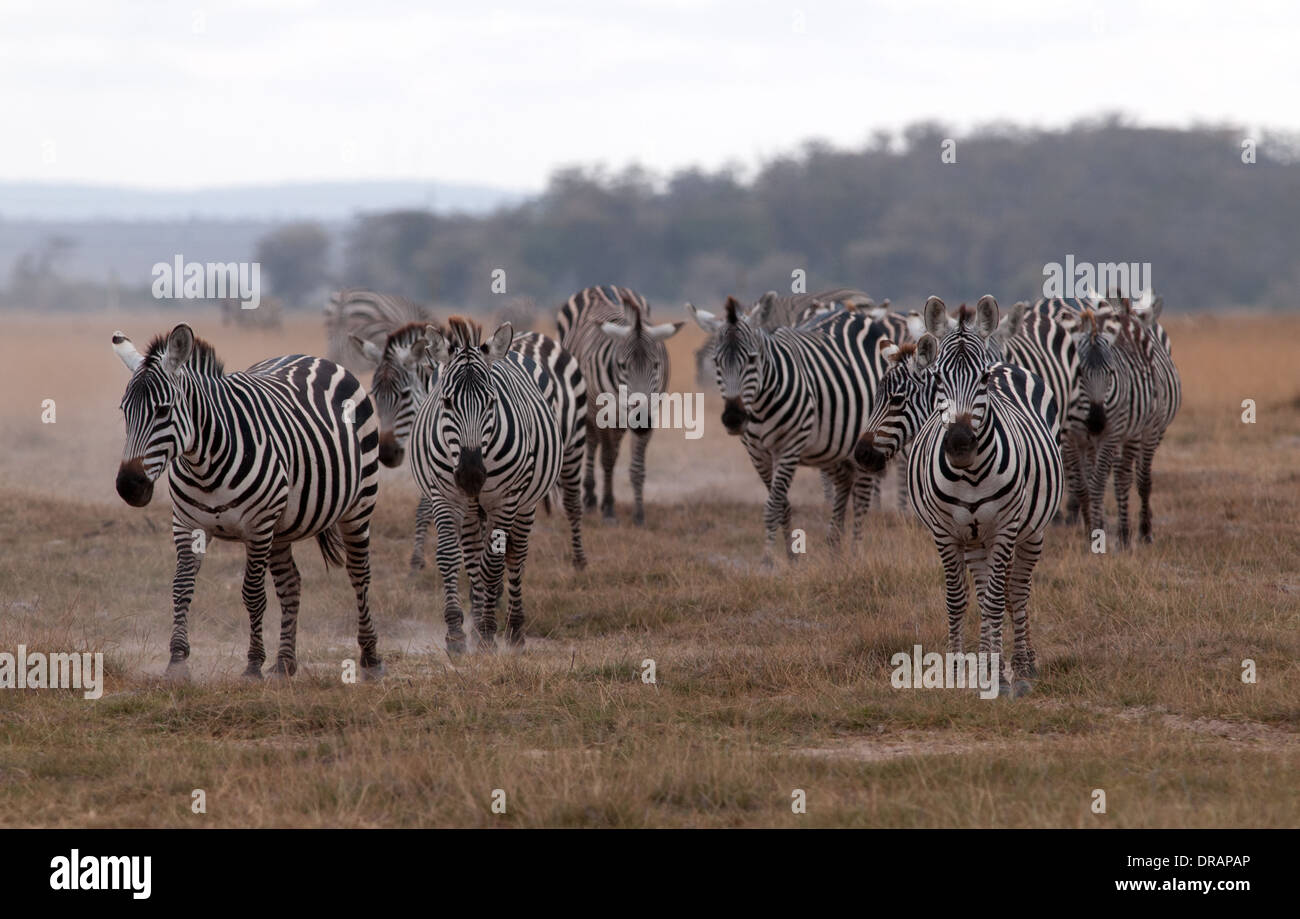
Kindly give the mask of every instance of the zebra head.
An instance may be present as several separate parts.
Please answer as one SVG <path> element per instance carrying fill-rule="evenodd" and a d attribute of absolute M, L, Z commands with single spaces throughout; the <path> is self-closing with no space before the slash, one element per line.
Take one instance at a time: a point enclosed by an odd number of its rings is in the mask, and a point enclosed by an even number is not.
<path fill-rule="evenodd" d="M 1089 433 L 1096 437 L 1103 432 L 1107 424 L 1106 406 L 1118 387 L 1115 330 L 1108 328 L 1101 314 L 1086 308 L 1079 316 L 1072 335 L 1079 358 L 1079 372 L 1082 391 L 1089 404 L 1085 424 Z"/>
<path fill-rule="evenodd" d="M 402 463 L 406 445 L 419 407 L 436 379 L 436 368 L 426 357 L 427 343 L 424 323 L 408 323 L 388 335 L 382 348 L 370 341 L 354 334 L 349 336 L 350 343 L 375 366 L 370 393 L 374 399 L 380 424 L 378 459 L 387 467 L 396 467 Z"/>
<path fill-rule="evenodd" d="M 934 376 L 926 371 L 937 353 L 938 340 L 924 332 L 919 341 L 895 345 L 888 339 L 881 339 L 880 347 L 889 364 L 876 390 L 872 412 L 865 426 L 865 431 L 855 446 L 854 458 L 866 471 L 880 473 L 889 460 L 908 443 L 930 413 L 934 397 Z"/>
<path fill-rule="evenodd" d="M 128 504 L 141 508 L 150 502 L 156 480 L 174 457 L 183 452 L 193 439 L 194 427 L 189 408 L 186 388 L 182 385 L 187 365 L 195 351 L 195 337 L 189 325 L 179 324 L 168 335 L 156 338 L 143 355 L 120 330 L 112 335 L 113 349 L 132 373 L 120 406 L 125 418 L 126 440 L 115 489 Z M 210 355 L 210 349 L 203 345 L 205 355 Z"/>
<path fill-rule="evenodd" d="M 668 383 L 669 361 L 664 341 L 674 335 L 685 323 L 680 321 L 651 326 L 645 324 L 642 307 L 625 292 L 622 296 L 624 319 L 622 323 L 610 321 L 601 325 L 602 332 L 613 340 L 615 345 L 612 357 L 612 385 L 620 400 L 626 397 L 627 407 L 620 406 L 620 416 L 637 420 L 630 428 L 643 431 L 648 430 L 651 423 L 650 405 L 653 394 L 664 392 Z M 636 411 L 632 406 L 639 401 L 644 410 Z"/>
<path fill-rule="evenodd" d="M 441 370 L 429 398 L 437 400 L 434 430 L 452 465 L 454 482 L 470 498 L 478 497 L 487 478 L 483 452 L 494 440 L 500 423 L 497 389 L 491 370 L 492 364 L 506 356 L 513 340 L 513 328 L 508 322 L 498 327 L 487 343 L 482 342 L 482 326 L 462 317 L 449 317 L 446 335 L 432 324 L 425 327 L 426 349 Z"/>
<path fill-rule="evenodd" d="M 972 311 L 963 304 L 958 313 L 956 326 L 941 339 L 931 370 L 935 378 L 935 405 L 941 410 L 944 427 L 943 448 L 949 463 L 955 468 L 967 468 L 974 460 L 987 413 L 990 373 L 999 358 L 995 349 L 990 347 L 989 339 L 999 325 L 999 307 L 994 297 L 985 294 Z M 924 313 L 927 332 L 936 336 L 948 329 L 948 316 L 942 300 L 932 296 L 927 302 Z"/>
<path fill-rule="evenodd" d="M 690 311 L 701 328 L 713 335 L 713 355 L 718 385 L 724 399 L 724 408 L 721 420 L 729 435 L 740 435 L 751 416 L 749 407 L 753 405 L 759 394 L 763 348 L 761 333 L 744 313 L 742 305 L 733 297 L 727 297 L 725 320 L 687 303 Z"/>

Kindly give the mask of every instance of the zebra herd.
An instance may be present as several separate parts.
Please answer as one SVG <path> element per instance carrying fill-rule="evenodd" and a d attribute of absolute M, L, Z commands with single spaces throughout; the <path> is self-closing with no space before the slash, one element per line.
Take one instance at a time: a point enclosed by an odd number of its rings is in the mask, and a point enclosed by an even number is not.
<path fill-rule="evenodd" d="M 238 540 L 247 547 L 243 595 L 251 629 L 246 676 L 261 676 L 267 566 L 282 607 L 281 639 L 272 675 L 293 674 L 299 585 L 291 543 L 315 536 L 327 563 L 346 565 L 356 595 L 363 676 L 383 673 L 369 608 L 369 520 L 376 501 L 378 465 L 409 465 L 422 494 L 416 513 L 411 571 L 423 569 L 426 532 L 434 526 L 449 653 L 467 651 L 458 576 L 466 570 L 476 648 L 492 650 L 503 585 L 507 587 L 506 642 L 524 644 L 523 577 L 536 506 L 558 496 L 570 528 L 572 565 L 586 567 L 581 516 L 597 504 L 595 466 L 598 452 L 604 475 L 601 511 L 614 517 L 613 474 L 624 428 L 598 423 L 597 403 L 612 399 L 624 405 L 665 392 L 670 372 L 666 342 L 684 322 L 652 323 L 648 301 L 628 288 L 605 286 L 580 290 L 557 313 L 558 338 L 501 325 L 490 334 L 463 316 L 439 323 L 418 303 L 366 291 L 342 291 L 326 309 L 330 359 L 291 354 L 227 375 L 212 349 L 182 323 L 142 353 L 119 331 L 113 346 L 132 374 L 122 402 L 128 434 L 116 490 L 132 506 L 146 505 L 164 468 L 172 489 L 176 566 L 169 675 L 185 677 L 189 652 L 187 617 L 205 539 Z M 980 652 L 1001 652 L 1003 614 L 1012 616 L 1014 652 L 1000 675 L 1003 692 L 1019 696 L 1037 673 L 1028 627 L 1029 584 L 1049 526 L 1066 494 L 1065 519 L 1104 533 L 1103 494 L 1113 475 L 1121 545 L 1129 542 L 1128 493 L 1136 469 L 1142 540 L 1151 541 L 1151 460 L 1180 403 L 1179 379 L 1160 318 L 1163 301 L 1136 306 L 1124 298 L 1018 303 L 1004 316 L 991 295 L 951 313 L 936 296 L 909 316 L 875 305 L 863 292 L 841 289 L 804 297 L 765 296 L 748 309 L 731 297 L 720 315 L 686 306 L 709 337 L 705 350 L 723 397 L 722 426 L 740 439 L 766 488 L 764 561 L 772 565 L 779 541 L 792 556 L 790 484 L 799 465 L 818 468 L 829 505 L 829 542 L 841 545 L 849 503 L 858 540 L 886 465 L 900 457 L 907 500 L 933 538 L 944 567 L 950 651 L 960 653 L 970 573 L 980 610 Z M 645 456 L 652 425 L 631 427 L 634 522 L 644 523 Z M 369 393 L 346 366 L 374 368 Z"/>

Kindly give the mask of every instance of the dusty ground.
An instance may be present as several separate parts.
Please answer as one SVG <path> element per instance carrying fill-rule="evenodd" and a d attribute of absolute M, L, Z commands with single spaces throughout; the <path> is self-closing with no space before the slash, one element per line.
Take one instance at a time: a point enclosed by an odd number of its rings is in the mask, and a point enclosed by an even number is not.
<path fill-rule="evenodd" d="M 808 557 L 772 573 L 759 568 L 762 489 L 738 441 L 724 436 L 711 395 L 702 441 L 661 430 L 651 444 L 647 528 L 630 527 L 626 472 L 618 474 L 619 526 L 588 519 L 589 571 L 570 573 L 559 519 L 539 522 L 525 590 L 530 615 L 527 651 L 450 661 L 443 651 L 437 575 L 405 576 L 416 491 L 405 470 L 386 471 L 374 532 L 374 605 L 390 676 L 378 685 L 344 685 L 340 661 L 356 654 L 351 593 L 341 572 L 326 573 L 313 544 L 296 552 L 305 583 L 299 650 L 305 669 L 287 685 L 241 683 L 248 626 L 238 597 L 243 552 L 232 544 L 213 545 L 201 572 L 191 622 L 193 685 L 178 689 L 157 684 L 167 657 L 172 559 L 165 488 L 144 511 L 125 507 L 112 488 L 123 437 L 118 404 L 127 376 L 108 345 L 119 326 L 140 342 L 177 321 L 177 313 L 142 316 L 6 317 L 0 389 L 0 650 L 100 650 L 107 656 L 107 692 L 97 702 L 63 691 L 0 691 L 0 825 L 421 826 L 425 825 L 1294 826 L 1300 822 L 1296 758 L 1300 720 L 1300 421 L 1300 316 L 1169 322 L 1186 403 L 1155 463 L 1156 545 L 1097 557 L 1078 532 L 1053 530 L 1032 598 L 1032 622 L 1043 675 L 1030 698 L 988 702 L 959 691 L 893 690 L 888 658 L 917 644 L 942 651 L 945 632 L 940 565 L 927 536 L 894 508 L 892 482 L 862 546 L 838 557 L 826 547 L 818 479 L 805 470 L 796 482 L 796 524 L 809 530 Z M 324 348 L 316 318 L 292 319 L 281 332 L 235 332 L 198 312 L 188 317 L 234 369 L 273 354 Z M 701 337 L 693 327 L 673 341 L 677 388 L 695 389 L 690 353 Z M 207 814 L 191 813 L 192 790 L 206 790 Z M 1241 423 L 1242 401 L 1256 400 L 1257 424 Z M 43 399 L 55 399 L 56 423 L 41 424 Z M 641 682 L 643 660 L 655 660 L 657 684 Z M 1107 813 L 1092 813 L 1093 789 L 1106 791 Z M 1241 682 L 1245 658 L 1256 661 L 1258 682 Z M 791 813 L 794 790 L 806 792 L 807 814 Z M 490 811 L 494 789 L 505 791 L 506 814 Z"/>

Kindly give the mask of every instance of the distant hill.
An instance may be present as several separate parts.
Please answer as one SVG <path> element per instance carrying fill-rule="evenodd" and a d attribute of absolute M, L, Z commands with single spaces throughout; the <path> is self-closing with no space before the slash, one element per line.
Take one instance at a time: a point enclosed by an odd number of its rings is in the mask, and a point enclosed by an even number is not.
<path fill-rule="evenodd" d="M 360 212 L 420 209 L 442 214 L 459 213 L 479 215 L 524 200 L 524 193 L 494 187 L 418 181 L 343 181 L 255 186 L 210 187 L 191 190 L 142 189 L 112 186 L 0 182 L 0 220 L 78 222 L 203 220 L 253 222 L 279 222 L 305 219 L 325 221 L 345 220 Z"/>

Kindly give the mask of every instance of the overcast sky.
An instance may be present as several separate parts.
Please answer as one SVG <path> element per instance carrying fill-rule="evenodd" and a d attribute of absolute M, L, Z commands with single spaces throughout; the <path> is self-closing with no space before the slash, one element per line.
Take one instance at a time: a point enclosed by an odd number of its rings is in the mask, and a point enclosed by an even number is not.
<path fill-rule="evenodd" d="M 1300 129 L 1300 3 L 1280 1 L 1198 5 L 1195 0 L 1077 3 L 1023 0 L 941 3 L 918 0 L 843 3 L 682 0 L 534 2 L 424 2 L 281 0 L 230 2 L 76 2 L 0 0 L 0 180 L 80 181 L 166 188 L 335 179 L 416 179 L 479 183 L 522 190 L 538 189 L 557 165 L 602 163 L 618 168 L 634 160 L 660 172 L 687 165 L 756 164 L 816 136 L 841 146 L 860 146 L 876 128 L 896 129 L 916 119 L 936 118 L 961 128 L 996 119 L 1053 127 L 1102 111 L 1121 110 L 1142 122 L 1167 126 L 1208 121 Z"/>

